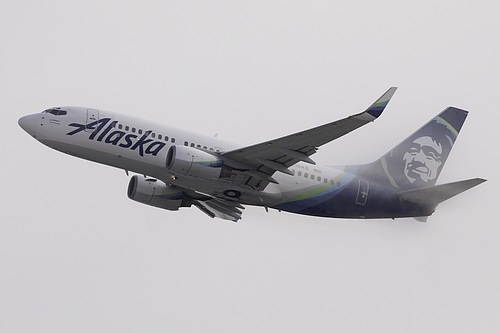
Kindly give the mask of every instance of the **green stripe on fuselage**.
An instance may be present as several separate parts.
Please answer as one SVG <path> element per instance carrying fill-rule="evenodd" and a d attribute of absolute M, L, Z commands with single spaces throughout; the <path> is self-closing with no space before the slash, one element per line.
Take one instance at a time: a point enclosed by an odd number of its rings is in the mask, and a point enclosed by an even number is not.
<path fill-rule="evenodd" d="M 332 185 L 330 184 L 325 184 L 321 186 L 302 193 L 288 200 L 287 202 L 297 201 L 309 198 L 329 189 Z M 345 171 L 340 174 L 340 175 L 333 179 L 334 184 L 338 182 L 342 178 L 345 173 Z"/>

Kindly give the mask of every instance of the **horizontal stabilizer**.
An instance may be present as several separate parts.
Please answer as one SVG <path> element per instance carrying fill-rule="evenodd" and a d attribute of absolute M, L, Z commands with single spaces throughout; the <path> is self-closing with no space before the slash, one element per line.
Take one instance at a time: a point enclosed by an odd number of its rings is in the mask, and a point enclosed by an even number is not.
<path fill-rule="evenodd" d="M 402 192 L 398 193 L 397 196 L 401 199 L 417 204 L 426 205 L 436 205 L 486 181 L 485 179 L 477 178 L 472 179 L 423 188 Z"/>

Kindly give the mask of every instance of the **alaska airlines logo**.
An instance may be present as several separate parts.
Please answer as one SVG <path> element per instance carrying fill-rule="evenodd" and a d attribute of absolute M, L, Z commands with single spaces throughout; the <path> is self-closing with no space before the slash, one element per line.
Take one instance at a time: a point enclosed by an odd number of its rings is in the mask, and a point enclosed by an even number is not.
<path fill-rule="evenodd" d="M 138 135 L 119 130 L 114 130 L 118 121 L 113 121 L 108 125 L 111 119 L 109 118 L 104 118 L 97 121 L 87 124 L 72 123 L 68 125 L 77 128 L 66 135 L 74 135 L 87 129 L 93 130 L 89 137 L 89 140 L 94 140 L 132 150 L 138 150 L 140 156 L 144 156 L 144 154 L 156 156 L 166 144 L 159 141 L 154 141 L 151 139 L 147 139 L 147 134 L 143 135 L 139 138 Z"/>
<path fill-rule="evenodd" d="M 429 122 L 383 157 L 380 161 L 391 185 L 396 188 L 409 189 L 434 185 L 450 152 L 458 133 L 451 125 L 439 116 Z"/>

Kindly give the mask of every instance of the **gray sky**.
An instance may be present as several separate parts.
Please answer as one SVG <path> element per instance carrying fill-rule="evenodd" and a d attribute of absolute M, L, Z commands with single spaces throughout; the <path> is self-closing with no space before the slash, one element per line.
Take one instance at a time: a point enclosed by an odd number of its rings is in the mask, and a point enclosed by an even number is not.
<path fill-rule="evenodd" d="M 212 1 L 107 1 L 12 1 L 4 4 L 0 16 L 0 84 L 2 100 L 3 188 L 0 216 L 0 332 L 330 332 L 334 330 L 382 332 L 497 332 L 500 328 L 500 224 L 498 220 L 498 93 L 500 85 L 500 58 L 498 8 L 494 1 L 294 1 Z M 126 113 L 248 145 L 361 112 L 390 86 L 400 87 L 381 119 L 321 148 L 315 159 L 323 164 L 353 164 L 373 161 L 450 104 L 471 111 L 440 178 L 440 183 L 475 177 L 488 178 L 488 182 L 441 205 L 426 224 L 409 219 L 368 221 L 313 218 L 248 207 L 239 223 L 210 219 L 195 208 L 174 213 L 131 202 L 126 195 L 128 179 L 123 171 L 66 156 L 39 144 L 18 127 L 17 118 L 57 105 L 81 105 Z"/>

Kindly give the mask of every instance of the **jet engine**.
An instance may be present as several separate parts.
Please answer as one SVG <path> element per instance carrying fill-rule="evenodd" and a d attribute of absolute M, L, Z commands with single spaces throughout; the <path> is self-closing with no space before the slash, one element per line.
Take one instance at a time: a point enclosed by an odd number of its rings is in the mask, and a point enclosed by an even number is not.
<path fill-rule="evenodd" d="M 191 147 L 175 145 L 169 148 L 166 165 L 169 172 L 178 176 L 185 176 L 193 178 L 214 179 L 225 177 L 229 177 L 231 174 L 231 168 L 223 164 L 221 159 L 216 155 Z"/>
<path fill-rule="evenodd" d="M 129 198 L 135 201 L 148 205 L 160 208 L 174 211 L 179 209 L 181 207 L 190 207 L 192 202 L 191 198 L 185 195 L 183 191 L 173 186 L 169 186 L 162 182 L 155 179 L 141 177 L 134 175 L 130 180 L 127 193 Z"/>

